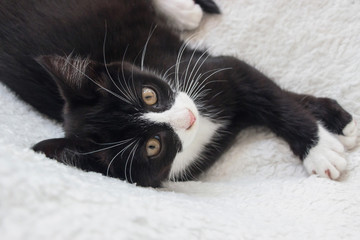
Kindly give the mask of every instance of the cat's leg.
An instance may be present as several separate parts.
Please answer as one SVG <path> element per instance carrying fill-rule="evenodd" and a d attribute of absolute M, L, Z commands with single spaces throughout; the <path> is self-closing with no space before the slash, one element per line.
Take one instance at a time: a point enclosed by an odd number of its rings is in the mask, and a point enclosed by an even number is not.
<path fill-rule="evenodd" d="M 347 163 L 344 157 L 344 146 L 331 134 L 309 113 L 296 102 L 286 98 L 282 98 L 276 91 L 272 97 L 268 92 L 257 98 L 263 98 L 256 107 L 254 115 L 257 121 L 270 128 L 276 134 L 284 139 L 290 146 L 292 150 L 303 162 L 305 168 L 309 174 L 316 174 L 322 177 L 333 179 L 338 179 L 346 167 Z"/>
<path fill-rule="evenodd" d="M 213 90 L 214 92 L 209 91 L 208 99 L 212 100 L 217 94 L 218 89 L 222 89 L 224 99 L 235 99 L 235 102 L 230 102 L 223 106 L 226 110 L 230 109 L 235 113 L 234 123 L 238 123 L 241 126 L 262 125 L 267 127 L 278 136 L 285 140 L 289 145 L 293 153 L 303 161 L 305 167 L 309 174 L 316 174 L 322 177 L 333 179 L 338 179 L 346 167 L 347 162 L 344 157 L 344 147 L 340 141 L 335 137 L 322 125 L 321 121 L 317 118 L 302 104 L 298 100 L 293 98 L 289 92 L 283 90 L 267 77 L 263 74 L 244 62 L 232 57 L 219 56 L 219 57 L 208 58 L 206 63 L 203 67 L 203 72 L 213 69 L 227 69 L 211 76 L 208 80 L 208 88 Z M 223 81 L 216 81 L 220 79 L 227 79 L 228 85 L 225 85 Z"/>
<path fill-rule="evenodd" d="M 290 96 L 283 90 L 268 78 L 242 61 L 236 61 L 236 65 L 222 59 L 226 64 L 232 66 L 232 71 L 229 75 L 217 76 L 216 79 L 233 79 L 232 88 L 236 89 L 238 114 L 237 122 L 245 121 L 250 124 L 267 126 L 271 130 L 277 135 L 286 141 L 295 155 L 299 156 L 309 174 L 316 174 L 322 177 L 333 179 L 338 179 L 346 167 L 346 161 L 344 157 L 344 148 L 340 141 L 326 130 L 316 118 L 301 104 Z"/>
<path fill-rule="evenodd" d="M 347 149 L 351 149 L 356 145 L 357 135 L 357 126 L 356 122 L 352 116 L 338 104 L 335 100 L 328 98 L 318 98 L 313 96 L 302 94 L 289 93 L 289 97 L 290 96 L 303 106 L 317 119 L 322 123 L 327 130 L 334 134 Z"/>
<path fill-rule="evenodd" d="M 164 16 L 166 19 L 170 20 L 170 25 L 174 27 L 179 30 L 192 30 L 198 27 L 200 23 L 203 16 L 203 10 L 210 13 L 220 13 L 215 3 L 211 0 L 205 1 L 183 0 L 152 0 L 155 8 L 157 12 Z"/>

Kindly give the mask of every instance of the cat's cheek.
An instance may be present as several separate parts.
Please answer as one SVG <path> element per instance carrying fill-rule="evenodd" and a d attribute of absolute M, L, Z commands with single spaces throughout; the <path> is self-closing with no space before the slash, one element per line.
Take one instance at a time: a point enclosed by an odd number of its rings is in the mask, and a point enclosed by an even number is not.
<path fill-rule="evenodd" d="M 182 129 L 178 130 L 174 130 L 175 132 L 178 136 L 181 142 L 182 146 L 183 149 L 187 149 L 193 142 L 198 131 L 198 124 L 193 124 L 197 126 L 193 126 L 192 125 L 191 130 Z"/>

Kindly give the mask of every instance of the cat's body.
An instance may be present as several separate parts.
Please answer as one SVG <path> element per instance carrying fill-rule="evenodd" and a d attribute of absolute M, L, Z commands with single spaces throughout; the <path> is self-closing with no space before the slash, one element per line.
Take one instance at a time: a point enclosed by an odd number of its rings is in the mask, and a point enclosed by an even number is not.
<path fill-rule="evenodd" d="M 128 1 L 122 0 L 44 1 L 26 0 L 14 2 L 9 0 L 0 5 L 0 80 L 41 112 L 59 121 L 64 121 L 65 138 L 49 140 L 37 144 L 34 148 L 59 161 L 77 166 L 82 169 L 99 172 L 145 186 L 159 186 L 164 179 L 184 180 L 194 178 L 211 166 L 230 145 L 240 131 L 248 126 L 265 125 L 288 142 L 293 152 L 303 160 L 308 171 L 330 178 L 338 178 L 346 163 L 341 154 L 344 150 L 341 144 L 328 131 L 336 135 L 350 148 L 354 143 L 355 124 L 351 116 L 332 100 L 290 93 L 282 90 L 265 76 L 245 63 L 227 56 L 213 57 L 205 51 L 189 49 L 168 26 L 179 26 L 179 23 L 163 24 L 164 19 L 173 14 L 168 13 L 161 0 L 144 0 Z M 204 10 L 218 12 L 212 2 L 196 1 Z M 190 7 L 197 14 L 200 8 L 190 0 L 186 0 Z M 319 125 L 320 120 L 327 130 Z M 200 21 L 196 15 L 194 23 Z M 183 26 L 192 28 L 191 23 Z"/>

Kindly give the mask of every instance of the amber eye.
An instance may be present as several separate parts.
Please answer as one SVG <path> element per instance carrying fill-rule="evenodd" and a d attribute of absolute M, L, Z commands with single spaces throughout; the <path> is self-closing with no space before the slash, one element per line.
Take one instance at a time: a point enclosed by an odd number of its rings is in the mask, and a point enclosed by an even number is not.
<path fill-rule="evenodd" d="M 145 88 L 142 89 L 142 98 L 144 102 L 148 105 L 153 105 L 157 103 L 157 97 L 156 93 L 153 89 L 145 87 Z"/>
<path fill-rule="evenodd" d="M 148 157 L 152 157 L 158 155 L 161 149 L 161 145 L 159 140 L 158 137 L 153 138 L 149 139 L 147 143 L 146 142 L 146 147 L 147 155 Z"/>

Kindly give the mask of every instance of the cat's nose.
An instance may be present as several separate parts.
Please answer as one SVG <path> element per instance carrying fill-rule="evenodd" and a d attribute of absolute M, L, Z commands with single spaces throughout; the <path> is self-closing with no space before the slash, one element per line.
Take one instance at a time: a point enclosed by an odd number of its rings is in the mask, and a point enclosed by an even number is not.
<path fill-rule="evenodd" d="M 187 129 L 187 130 L 191 128 L 194 124 L 196 122 L 196 118 L 192 111 L 190 109 L 186 109 L 188 110 L 189 118 L 189 125 Z"/>
<path fill-rule="evenodd" d="M 177 130 L 189 130 L 193 126 L 196 121 L 196 118 L 194 114 L 190 109 L 186 108 L 182 108 L 170 113 L 169 117 L 170 121 L 169 122 L 172 127 Z"/>

